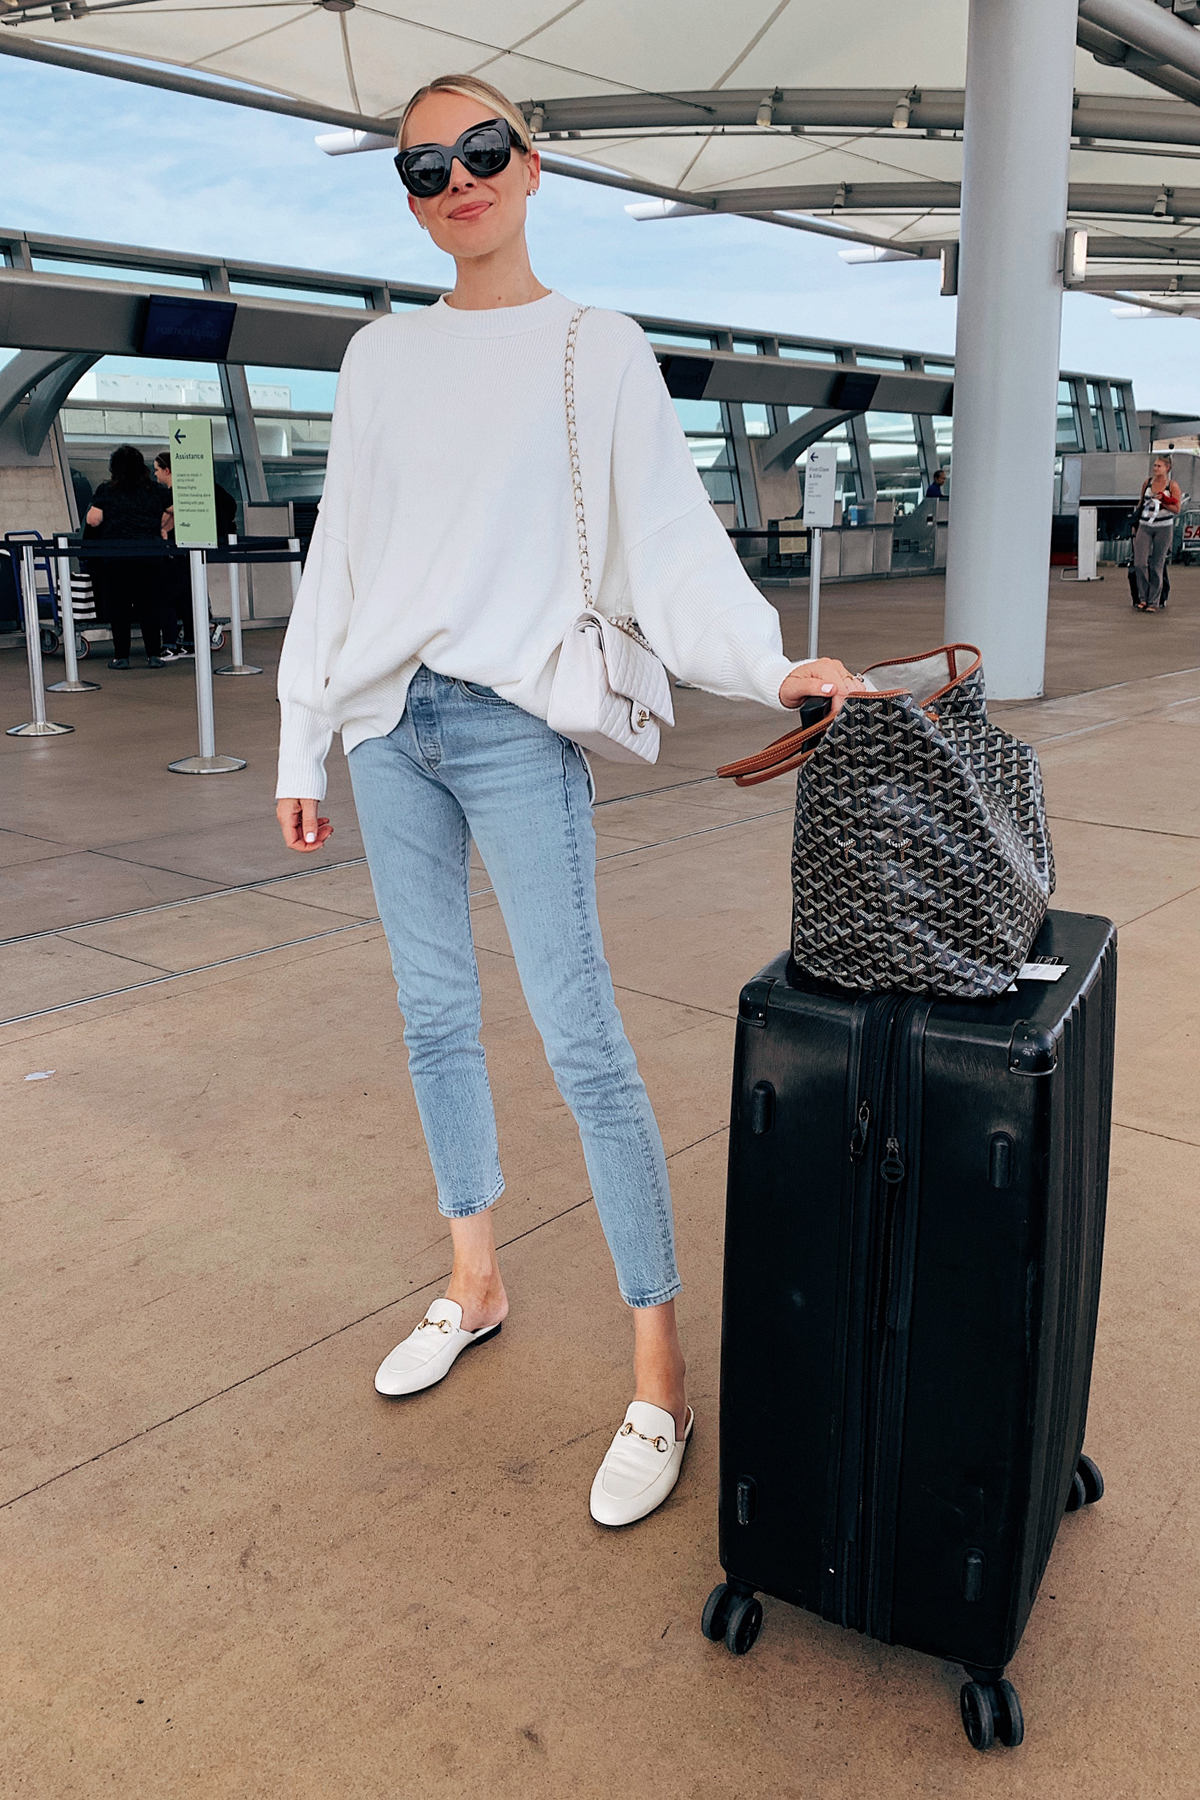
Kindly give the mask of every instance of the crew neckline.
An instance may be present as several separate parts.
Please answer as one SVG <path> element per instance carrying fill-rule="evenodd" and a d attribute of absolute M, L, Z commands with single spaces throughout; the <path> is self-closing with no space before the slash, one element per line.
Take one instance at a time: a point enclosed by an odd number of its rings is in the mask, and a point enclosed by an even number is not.
<path fill-rule="evenodd" d="M 571 304 L 556 289 L 534 301 L 515 306 L 486 309 L 457 309 L 448 305 L 446 296 L 441 297 L 425 310 L 424 317 L 433 328 L 451 335 L 476 338 L 516 335 L 537 329 L 558 315 Z"/>

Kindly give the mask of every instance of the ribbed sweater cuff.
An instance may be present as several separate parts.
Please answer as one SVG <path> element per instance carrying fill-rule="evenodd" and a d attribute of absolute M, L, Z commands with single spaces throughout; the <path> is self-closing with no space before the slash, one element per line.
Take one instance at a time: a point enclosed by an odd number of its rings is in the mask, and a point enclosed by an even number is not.
<path fill-rule="evenodd" d="M 795 661 L 781 655 L 770 654 L 763 657 L 760 669 L 758 673 L 764 689 L 763 698 L 775 709 L 781 711 L 791 711 L 795 709 L 785 707 L 779 696 L 779 690 L 786 677 L 799 666 Z"/>
<path fill-rule="evenodd" d="M 282 703 L 279 758 L 276 797 L 323 799 L 326 791 L 325 761 L 332 741 L 333 727 L 326 718 L 297 703 Z"/>

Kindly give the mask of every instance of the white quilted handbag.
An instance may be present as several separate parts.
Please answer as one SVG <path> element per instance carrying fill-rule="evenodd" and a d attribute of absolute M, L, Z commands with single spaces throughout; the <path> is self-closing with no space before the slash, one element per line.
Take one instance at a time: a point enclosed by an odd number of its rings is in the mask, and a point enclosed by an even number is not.
<path fill-rule="evenodd" d="M 595 608 L 593 601 L 577 438 L 574 390 L 574 363 L 577 332 L 585 307 L 575 311 L 568 327 L 565 363 L 565 403 L 584 608 L 564 638 L 552 687 L 547 720 L 552 729 L 587 749 L 611 760 L 656 762 L 659 753 L 662 723 L 673 727 L 674 719 L 669 680 L 664 667 L 632 618 L 610 619 Z"/>

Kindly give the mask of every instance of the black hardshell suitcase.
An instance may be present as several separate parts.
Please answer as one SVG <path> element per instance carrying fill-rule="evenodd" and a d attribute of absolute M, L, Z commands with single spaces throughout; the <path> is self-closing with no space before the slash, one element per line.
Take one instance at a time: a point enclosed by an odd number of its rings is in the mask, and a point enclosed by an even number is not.
<path fill-rule="evenodd" d="M 1116 977 L 1116 929 L 1103 919 L 1051 911 L 1030 958 L 1066 971 L 1056 982 L 1020 981 L 1017 992 L 975 1001 L 922 1000 L 902 995 L 853 995 L 804 980 L 782 956 L 746 985 L 739 1004 L 728 1176 L 721 1384 L 720 1560 L 729 1578 L 709 1596 L 702 1629 L 741 1654 L 760 1628 L 759 1590 L 876 1637 L 964 1664 L 963 1725 L 976 1748 L 1022 1739 L 1020 1704 L 1003 1671 L 1021 1637 L 1064 1512 L 1099 1498 L 1104 1484 L 1082 1449 L 1099 1293 L 1109 1147 Z"/>

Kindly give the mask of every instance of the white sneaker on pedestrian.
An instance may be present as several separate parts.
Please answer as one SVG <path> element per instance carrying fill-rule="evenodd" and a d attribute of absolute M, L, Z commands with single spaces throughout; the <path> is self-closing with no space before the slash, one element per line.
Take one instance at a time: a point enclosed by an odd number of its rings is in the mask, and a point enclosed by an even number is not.
<path fill-rule="evenodd" d="M 628 1408 L 624 1419 L 592 1483 L 589 1512 L 596 1522 L 608 1526 L 623 1526 L 641 1519 L 659 1507 L 675 1487 L 694 1424 L 694 1413 L 688 1408 L 683 1436 L 677 1439 L 672 1414 L 650 1403 L 635 1400 Z"/>
<path fill-rule="evenodd" d="M 384 1359 L 375 1375 L 375 1391 L 387 1397 L 407 1396 L 424 1390 L 442 1381 L 462 1351 L 499 1333 L 501 1323 L 472 1332 L 461 1329 L 462 1310 L 459 1304 L 441 1297 L 431 1304 L 425 1316 L 409 1336 Z"/>

